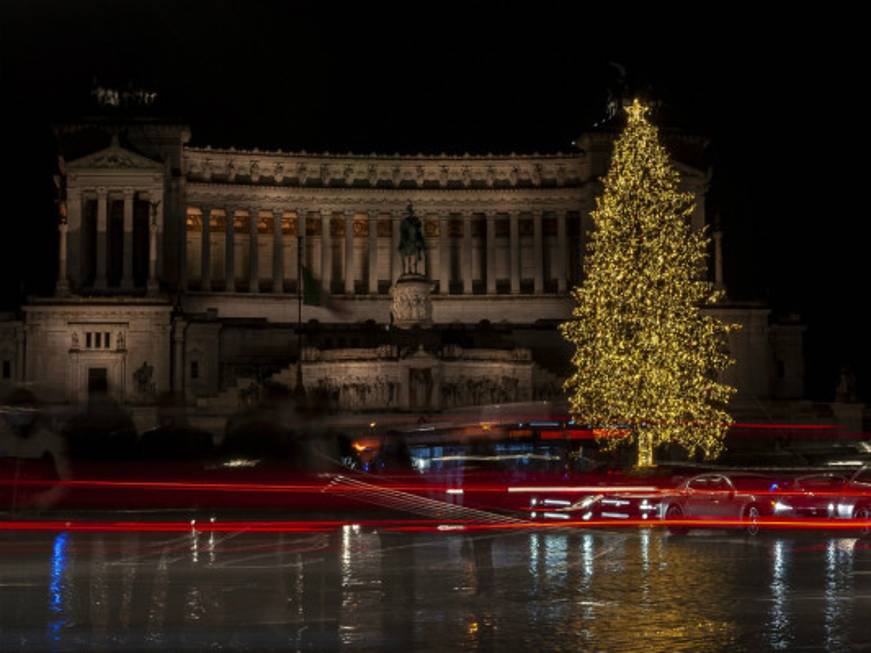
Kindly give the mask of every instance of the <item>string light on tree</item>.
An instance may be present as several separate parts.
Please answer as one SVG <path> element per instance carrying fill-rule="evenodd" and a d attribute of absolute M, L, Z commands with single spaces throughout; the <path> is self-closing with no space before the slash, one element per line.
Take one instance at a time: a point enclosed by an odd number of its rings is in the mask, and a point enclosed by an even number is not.
<path fill-rule="evenodd" d="M 731 419 L 725 409 L 735 389 L 716 380 L 716 374 L 733 363 L 725 350 L 725 337 L 739 325 L 726 324 L 701 309 L 720 300 L 723 293 L 706 280 L 706 253 L 709 240 L 705 231 L 692 231 L 689 221 L 694 199 L 691 193 L 679 192 L 679 176 L 659 140 L 657 128 L 646 119 L 647 107 L 636 99 L 627 109 L 627 126 L 615 144 L 612 162 L 592 216 L 594 226 L 584 262 L 585 279 L 572 293 L 576 303 L 572 319 L 559 327 L 564 337 L 574 345 L 573 373 L 566 381 L 571 413 L 576 419 L 593 425 L 609 442 L 632 441 L 638 446 L 638 467 L 653 466 L 655 447 L 665 443 L 679 443 L 693 455 L 699 452 L 710 459 L 722 451 L 724 436 Z"/>

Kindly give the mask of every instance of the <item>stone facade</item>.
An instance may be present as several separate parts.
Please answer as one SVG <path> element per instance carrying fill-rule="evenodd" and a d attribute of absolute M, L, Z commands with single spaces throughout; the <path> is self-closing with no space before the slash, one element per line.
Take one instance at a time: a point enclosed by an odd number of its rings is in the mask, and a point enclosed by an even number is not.
<path fill-rule="evenodd" d="M 111 302 L 68 299 L 63 301 L 36 300 L 24 307 L 25 321 L 25 382 L 43 399 L 53 402 L 83 403 L 88 399 L 89 391 L 104 391 L 117 401 L 130 404 L 153 404 L 158 395 L 171 389 L 169 344 L 171 306 L 166 302 L 157 300 L 117 299 Z"/>
<path fill-rule="evenodd" d="M 601 178 L 607 169 L 613 135 L 586 133 L 571 153 L 494 156 L 408 156 L 316 154 L 190 147 L 187 126 L 133 121 L 110 138 L 104 125 L 98 122 L 63 126 L 56 132 L 70 158 L 66 165 L 66 211 L 61 226 L 57 296 L 30 301 L 20 313 L 0 321 L 0 352 L 5 384 L 26 383 L 52 401 L 83 402 L 98 386 L 125 403 L 144 404 L 170 390 L 203 407 L 245 395 L 246 388 L 270 381 L 292 386 L 300 363 L 305 386 L 322 388 L 345 410 L 425 410 L 556 397 L 570 354 L 554 327 L 571 312 L 570 288 L 581 280 L 584 243 Z M 745 326 L 728 343 L 739 364 L 726 375 L 747 398 L 798 397 L 802 395 L 801 328 L 796 324 L 772 325 L 766 307 L 724 305 L 713 310 Z M 400 220 L 409 201 L 420 218 L 426 247 L 423 275 L 427 293 L 403 288 L 398 244 Z M 678 162 L 685 189 L 697 194 L 692 226 L 704 226 L 707 174 Z M 330 301 L 299 307 L 304 268 Z M 307 325 L 302 351 L 295 324 Z"/>

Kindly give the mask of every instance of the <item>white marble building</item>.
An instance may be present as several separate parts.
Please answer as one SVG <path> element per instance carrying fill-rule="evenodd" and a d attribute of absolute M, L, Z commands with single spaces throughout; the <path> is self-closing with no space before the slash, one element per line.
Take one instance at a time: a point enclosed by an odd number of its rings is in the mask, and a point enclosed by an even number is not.
<path fill-rule="evenodd" d="M 147 404 L 169 390 L 202 407 L 234 404 L 253 379 L 292 385 L 300 359 L 306 386 L 330 388 L 343 409 L 437 409 L 472 403 L 543 398 L 557 394 L 569 351 L 554 328 L 570 311 L 569 289 L 580 280 L 584 235 L 591 227 L 589 215 L 608 165 L 611 134 L 583 134 L 572 153 L 496 156 L 387 156 L 201 148 L 189 146 L 188 126 L 135 121 L 118 127 L 95 121 L 56 128 L 66 156 L 66 220 L 60 227 L 56 296 L 31 299 L 20 312 L 0 321 L 1 384 L 26 384 L 49 401 L 76 403 L 104 390 L 127 404 Z M 724 305 L 714 310 L 745 326 L 729 343 L 738 363 L 727 375 L 746 398 L 793 398 L 802 396 L 802 328 L 796 324 L 772 325 L 764 305 Z M 390 327 L 391 287 L 401 272 L 397 247 L 400 220 L 409 201 L 422 221 L 427 250 L 426 271 L 433 283 L 430 328 L 410 331 Z M 304 306 L 298 315 L 299 262 L 330 292 L 329 306 Z M 684 186 L 699 197 L 691 220 L 697 229 L 705 223 L 706 174 L 678 161 Z M 295 326 L 309 324 L 300 353 Z M 679 149 L 693 148 L 693 140 L 684 138 Z"/>

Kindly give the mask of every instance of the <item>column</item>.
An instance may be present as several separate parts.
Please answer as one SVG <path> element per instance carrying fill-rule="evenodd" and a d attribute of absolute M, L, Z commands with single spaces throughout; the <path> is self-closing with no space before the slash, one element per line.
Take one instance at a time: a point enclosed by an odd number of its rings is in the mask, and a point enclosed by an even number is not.
<path fill-rule="evenodd" d="M 557 255 L 558 293 L 563 294 L 567 292 L 567 277 L 568 255 L 567 244 L 566 213 L 560 210 L 557 215 L 558 244 Z"/>
<path fill-rule="evenodd" d="M 533 243 L 534 265 L 534 294 L 538 295 L 542 294 L 544 290 L 543 283 L 543 234 L 542 229 L 543 215 L 543 211 L 533 211 Z"/>
<path fill-rule="evenodd" d="M 202 216 L 201 249 L 201 291 L 211 291 L 211 267 L 210 244 L 210 224 L 211 208 L 205 206 L 201 208 Z"/>
<path fill-rule="evenodd" d="M 392 255 L 391 278 L 394 283 L 402 274 L 402 262 L 401 255 L 399 251 L 401 215 L 399 211 L 391 211 L 391 226 L 392 230 L 391 247 Z"/>
<path fill-rule="evenodd" d="M 472 294 L 473 290 L 472 251 L 472 214 L 468 212 L 463 214 L 463 232 L 462 255 L 463 291 L 464 294 Z"/>
<path fill-rule="evenodd" d="M 125 188 L 123 194 L 123 261 L 122 288 L 126 290 L 130 290 L 134 287 L 133 272 L 133 216 L 134 192 L 132 188 Z"/>
<path fill-rule="evenodd" d="M 448 215 L 443 213 L 439 218 L 439 294 L 447 295 L 450 291 L 450 283 L 451 275 L 450 262 L 451 258 L 449 232 L 449 224 Z"/>
<path fill-rule="evenodd" d="M 258 249 L 258 244 L 259 234 L 258 230 L 259 210 L 253 208 L 249 210 L 249 293 L 259 293 L 259 288 Z"/>
<path fill-rule="evenodd" d="M 519 223 L 519 215 L 517 211 L 512 211 L 509 216 L 510 260 L 510 290 L 511 294 L 520 294 L 520 278 L 521 274 L 520 265 L 520 246 Z"/>
<path fill-rule="evenodd" d="M 331 267 L 331 245 L 330 224 L 332 216 L 331 211 L 323 210 L 321 212 L 321 283 L 322 287 L 327 293 L 331 293 L 332 272 Z"/>
<path fill-rule="evenodd" d="M 225 211 L 225 291 L 231 293 L 236 292 L 235 279 L 235 208 L 227 207 Z"/>
<path fill-rule="evenodd" d="M 368 293 L 373 295 L 378 293 L 378 211 L 368 211 Z"/>
<path fill-rule="evenodd" d="M 24 382 L 26 379 L 25 360 L 26 334 L 27 326 L 21 325 L 15 329 L 16 345 L 16 362 L 15 377 L 18 382 Z"/>
<path fill-rule="evenodd" d="M 496 294 L 495 261 L 495 214 L 489 212 L 486 217 L 486 286 L 488 294 Z"/>
<path fill-rule="evenodd" d="M 354 272 L 353 265 L 354 261 L 353 232 L 353 222 L 354 212 L 346 210 L 344 218 L 345 234 L 344 279 L 344 292 L 349 295 L 354 293 L 355 288 L 354 283 Z"/>
<path fill-rule="evenodd" d="M 66 218 L 62 217 L 59 226 L 59 240 L 58 275 L 56 287 L 56 295 L 61 296 L 69 294 L 69 284 L 67 264 L 67 251 L 68 231 L 69 227 Z"/>
<path fill-rule="evenodd" d="M 173 350 L 173 392 L 178 396 L 183 397 L 184 389 L 184 351 L 186 323 L 180 319 L 176 319 L 173 324 L 172 334 Z"/>
<path fill-rule="evenodd" d="M 307 265 L 306 256 L 306 212 L 299 209 L 296 213 L 296 237 L 292 239 L 291 247 L 296 248 L 296 265 L 293 271 L 293 275 L 296 280 L 298 287 L 301 287 L 302 280 L 301 267 Z"/>
<path fill-rule="evenodd" d="M 157 278 L 166 277 L 165 261 L 164 256 L 164 215 L 165 211 L 164 206 L 164 196 L 163 187 L 151 192 L 150 199 L 152 205 L 156 205 L 157 247 L 156 252 Z"/>
<path fill-rule="evenodd" d="M 158 246 L 157 247 L 158 235 L 157 206 L 153 204 L 150 206 L 148 226 L 149 231 L 148 268 L 148 275 L 146 287 L 148 295 L 156 294 L 158 289 L 157 270 Z"/>
<path fill-rule="evenodd" d="M 187 290 L 188 273 L 187 268 L 187 242 L 188 238 L 187 213 L 187 207 L 179 201 L 182 207 L 177 213 L 179 221 L 178 228 L 178 242 L 177 246 L 178 256 L 178 288 L 181 293 Z"/>
<path fill-rule="evenodd" d="M 107 286 L 107 194 L 106 188 L 97 188 L 97 218 L 96 241 L 96 271 L 95 288 L 99 290 L 104 290 Z"/>
<path fill-rule="evenodd" d="M 282 223 L 284 211 L 282 209 L 272 210 L 273 220 L 273 293 L 284 293 L 284 277 L 283 236 Z"/>
<path fill-rule="evenodd" d="M 71 231 L 68 235 L 67 241 L 68 271 L 67 278 L 69 283 L 74 283 L 80 286 L 83 277 L 82 270 L 83 260 L 82 249 L 84 240 L 82 236 L 82 197 L 80 191 L 68 189 L 67 202 L 67 221 Z"/>

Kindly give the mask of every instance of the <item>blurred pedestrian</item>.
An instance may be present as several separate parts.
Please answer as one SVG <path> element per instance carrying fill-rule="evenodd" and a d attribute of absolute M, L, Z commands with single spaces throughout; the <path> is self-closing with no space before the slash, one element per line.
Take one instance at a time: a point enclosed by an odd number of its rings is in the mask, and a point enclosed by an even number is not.
<path fill-rule="evenodd" d="M 0 458 L 3 462 L 5 480 L 11 481 L 11 491 L 7 505 L 14 511 L 19 508 L 30 508 L 44 509 L 54 506 L 65 493 L 67 489 L 56 481 L 71 479 L 67 448 L 63 438 L 49 426 L 34 394 L 27 389 L 17 389 L 5 401 L 0 419 Z"/>

